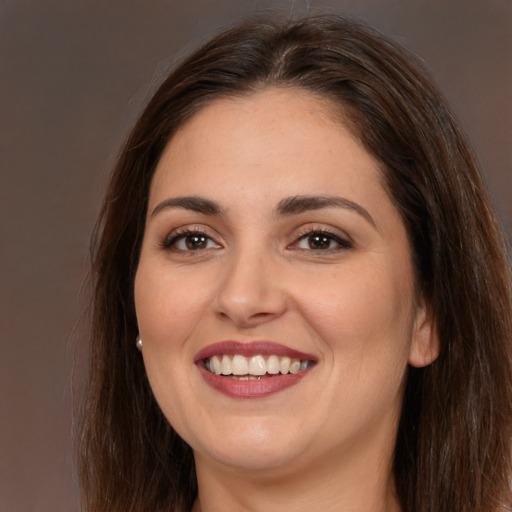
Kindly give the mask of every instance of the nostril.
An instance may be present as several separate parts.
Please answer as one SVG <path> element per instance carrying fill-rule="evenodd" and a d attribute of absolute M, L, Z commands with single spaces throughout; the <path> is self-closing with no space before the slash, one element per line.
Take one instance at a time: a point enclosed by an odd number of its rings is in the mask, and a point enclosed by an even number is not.
<path fill-rule="evenodd" d="M 269 320 L 281 315 L 285 309 L 285 303 L 279 280 L 270 274 L 271 269 L 267 267 L 263 268 L 261 258 L 253 254 L 249 255 L 239 255 L 236 262 L 227 268 L 224 278 L 220 281 L 217 295 L 213 302 L 213 306 L 219 318 L 231 321 L 237 325 L 244 327 L 249 327 Z"/>
<path fill-rule="evenodd" d="M 239 326 L 244 327 L 250 327 L 252 326 L 268 320 L 276 315 L 275 313 L 265 312 L 260 312 L 246 315 L 241 312 L 237 314 L 232 311 L 228 312 L 224 311 L 218 311 L 217 314 L 222 320 L 232 321 Z"/>

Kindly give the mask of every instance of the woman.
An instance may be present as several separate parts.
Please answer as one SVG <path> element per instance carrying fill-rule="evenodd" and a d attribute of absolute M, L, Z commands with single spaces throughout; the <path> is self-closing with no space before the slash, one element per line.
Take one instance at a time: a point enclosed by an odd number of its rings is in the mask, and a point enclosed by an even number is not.
<path fill-rule="evenodd" d="M 511 282 L 504 241 L 473 155 L 442 96 L 424 72 L 404 50 L 359 23 L 331 16 L 288 22 L 250 21 L 216 37 L 175 69 L 149 103 L 127 141 L 111 181 L 95 240 L 93 274 L 95 287 L 89 388 L 81 436 L 80 465 L 85 510 L 95 511 L 284 510 L 465 511 L 505 511 L 512 503 L 509 484 L 512 429 Z"/>

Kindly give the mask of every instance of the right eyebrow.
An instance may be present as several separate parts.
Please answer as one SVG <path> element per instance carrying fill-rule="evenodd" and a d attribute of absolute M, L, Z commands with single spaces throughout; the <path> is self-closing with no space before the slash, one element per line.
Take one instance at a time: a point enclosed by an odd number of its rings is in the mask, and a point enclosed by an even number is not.
<path fill-rule="evenodd" d="M 150 216 L 153 217 L 163 210 L 170 208 L 180 208 L 194 211 L 206 215 L 224 215 L 224 210 L 216 203 L 208 199 L 196 196 L 184 196 L 178 197 L 168 198 L 159 203 L 153 210 Z"/>
<path fill-rule="evenodd" d="M 330 207 L 336 207 L 346 209 L 360 215 L 376 229 L 377 227 L 375 221 L 368 211 L 360 205 L 348 199 L 337 196 L 294 196 L 283 200 L 278 204 L 277 211 L 278 215 L 293 215 L 302 213 L 308 211 L 312 211 Z"/>

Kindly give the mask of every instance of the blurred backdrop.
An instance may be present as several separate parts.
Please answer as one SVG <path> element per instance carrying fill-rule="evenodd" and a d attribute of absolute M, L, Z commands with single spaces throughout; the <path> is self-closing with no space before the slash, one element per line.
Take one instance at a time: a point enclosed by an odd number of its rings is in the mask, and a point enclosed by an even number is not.
<path fill-rule="evenodd" d="M 509 237 L 512 233 L 512 2 L 508 0 L 353 0 L 311 1 L 203 0 L 80 0 L 0 0 L 0 314 L 1 318 L 0 391 L 0 512 L 68 512 L 79 509 L 73 450 L 72 377 L 74 362 L 78 391 L 83 372 L 84 351 L 80 344 L 75 352 L 77 334 L 84 333 L 84 322 L 78 322 L 88 300 L 81 288 L 87 270 L 88 242 L 105 188 L 106 180 L 125 135 L 169 66 L 223 26 L 256 11 L 270 8 L 297 13 L 335 11 L 366 20 L 422 57 L 459 114 L 481 160 L 495 202 Z"/>

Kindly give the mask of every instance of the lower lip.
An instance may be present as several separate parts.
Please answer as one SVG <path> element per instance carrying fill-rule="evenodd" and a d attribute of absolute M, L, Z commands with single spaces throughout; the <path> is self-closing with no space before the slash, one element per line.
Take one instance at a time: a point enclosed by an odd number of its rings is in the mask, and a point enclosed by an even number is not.
<path fill-rule="evenodd" d="M 201 364 L 197 364 L 197 366 L 207 384 L 216 390 L 232 398 L 250 399 L 255 398 L 263 398 L 275 394 L 288 388 L 296 384 L 311 370 L 307 369 L 295 374 L 278 375 L 259 380 L 238 380 L 223 376 L 211 373 Z"/>

